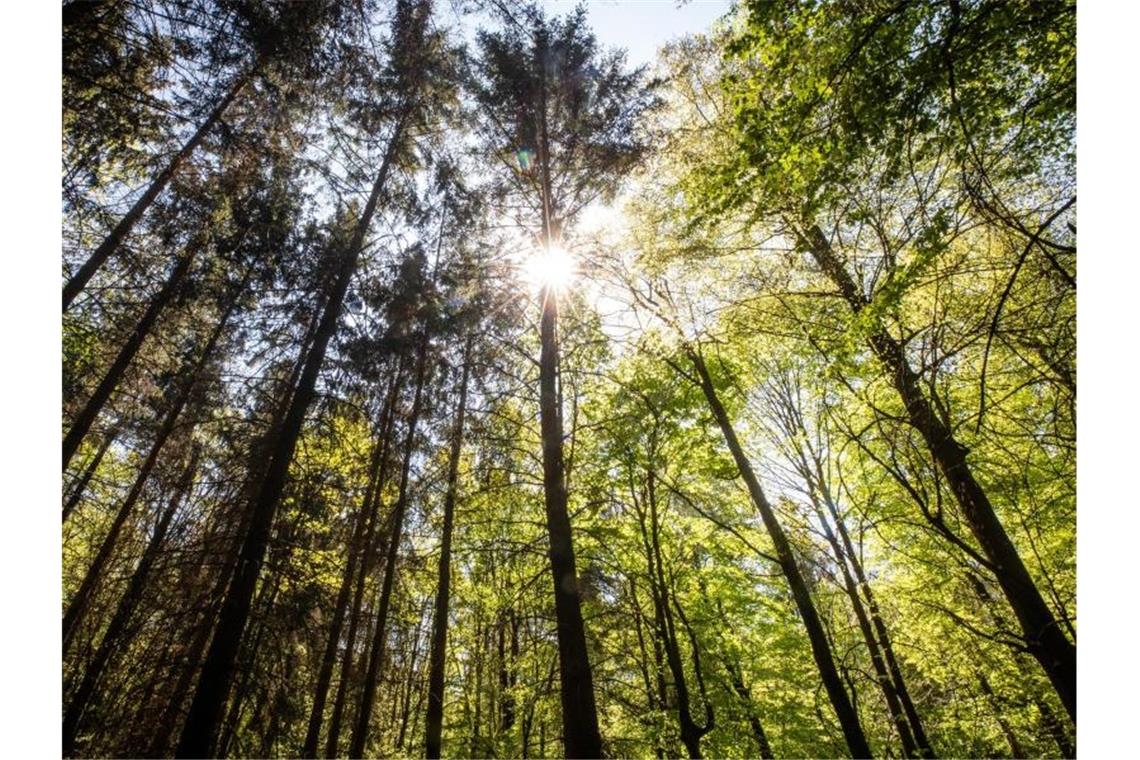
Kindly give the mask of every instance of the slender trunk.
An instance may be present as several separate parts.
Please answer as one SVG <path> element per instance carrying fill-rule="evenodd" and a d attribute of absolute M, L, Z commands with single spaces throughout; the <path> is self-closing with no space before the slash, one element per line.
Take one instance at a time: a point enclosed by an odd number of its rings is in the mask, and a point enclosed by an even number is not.
<path fill-rule="evenodd" d="M 907 718 L 913 736 L 919 752 L 919 757 L 932 758 L 936 757 L 916 707 L 910 695 L 893 648 L 893 644 L 874 595 L 845 523 L 834 502 L 825 488 L 823 494 L 823 500 L 835 524 L 849 562 L 866 603 L 869 617 L 881 647 L 899 701 Z"/>
<path fill-rule="evenodd" d="M 451 547 L 460 455 L 462 446 L 471 358 L 472 339 L 469 335 L 464 351 L 462 375 L 457 403 L 456 418 L 450 449 L 446 491 L 444 501 L 444 513 L 430 655 L 425 749 L 427 759 L 436 760 L 441 756 L 441 745 L 444 699 L 444 688 L 451 571 Z"/>
<path fill-rule="evenodd" d="M 258 69 L 257 63 L 235 80 L 221 100 L 164 169 L 154 178 L 149 186 L 86 261 L 71 277 L 63 288 L 62 309 L 65 313 L 95 273 L 119 247 L 135 225 L 185 161 L 196 149 L 208 133 L 221 118 L 228 107 L 252 78 Z"/>
<path fill-rule="evenodd" d="M 149 744 L 148 755 L 153 757 L 164 756 L 168 753 L 170 741 L 176 726 L 176 722 L 187 697 L 210 637 L 212 614 L 208 613 L 195 633 L 180 674 Z M 213 589 L 216 596 L 220 596 L 228 582 L 229 573 L 223 571 Z"/>
<path fill-rule="evenodd" d="M 673 680 L 681 739 L 691 760 L 700 760 L 702 753 L 700 747 L 700 739 L 713 728 L 713 714 L 711 705 L 705 697 L 705 725 L 698 725 L 692 716 L 691 698 L 671 605 L 677 603 L 671 596 L 664 569 L 659 540 L 659 523 L 656 494 L 656 476 L 653 468 L 648 468 L 646 483 L 646 498 L 649 514 L 649 522 L 647 527 L 644 510 L 639 509 L 639 518 L 643 543 L 649 568 L 650 587 L 654 603 L 656 627 Z M 699 678 L 699 656 L 694 646 L 694 666 Z"/>
<path fill-rule="evenodd" d="M 242 547 L 239 563 L 227 593 L 193 701 L 176 752 L 177 757 L 202 757 L 209 755 L 216 739 L 223 708 L 229 693 L 240 640 L 249 616 L 253 593 L 265 554 L 270 532 L 307 410 L 315 394 L 316 384 L 329 343 L 335 331 L 350 282 L 355 272 L 366 234 L 381 196 L 402 135 L 407 112 L 395 127 L 376 180 L 347 250 L 343 252 L 337 276 L 333 281 L 321 320 L 264 478 L 251 511 L 252 519 Z"/>
<path fill-rule="evenodd" d="M 231 745 L 238 733 L 246 697 L 253 683 L 253 670 L 258 654 L 261 650 L 261 642 L 268 628 L 263 615 L 254 616 L 259 620 L 253 629 L 253 635 L 246 642 L 241 653 L 244 657 L 237 686 L 229 703 L 229 710 L 223 724 L 220 738 L 217 744 L 216 757 L 223 758 L 228 756 Z M 282 576 L 277 574 L 268 587 L 263 586 L 255 605 L 265 611 L 271 610 L 279 593 Z M 255 704 L 254 717 L 260 712 L 268 693 L 263 690 L 259 696 L 259 702 Z"/>
<path fill-rule="evenodd" d="M 279 755 L 274 751 L 283 728 L 283 715 L 288 709 L 288 693 L 298 664 L 299 650 L 295 647 L 290 647 L 289 653 L 286 657 L 282 677 L 276 686 L 267 721 L 268 727 L 261 740 L 258 756 L 264 758 L 271 758 Z"/>
<path fill-rule="evenodd" d="M 171 738 L 177 726 L 177 721 L 199 668 L 213 629 L 213 623 L 217 613 L 217 606 L 213 601 L 222 597 L 231 577 L 240 549 L 240 543 L 232 540 L 214 583 L 204 597 L 207 601 L 207 609 L 200 624 L 196 628 L 182 670 L 170 696 L 149 746 L 149 756 L 164 756 L 168 753 Z M 248 510 L 242 519 L 239 528 L 248 525 Z"/>
<path fill-rule="evenodd" d="M 516 723 L 516 707 L 513 689 L 516 683 L 515 666 L 517 659 L 517 622 L 513 608 L 507 607 L 501 609 L 497 626 L 498 641 L 499 699 L 500 714 L 499 733 L 505 740 Z"/>
<path fill-rule="evenodd" d="M 236 528 L 228 539 L 223 541 L 223 558 L 214 583 L 203 597 L 206 601 L 206 611 L 195 631 L 184 666 L 149 745 L 149 756 L 164 756 L 169 752 L 171 738 L 178 725 L 178 720 L 187 699 L 213 631 L 220 604 L 239 560 L 242 537 L 248 529 L 252 515 L 250 509 L 256 486 L 264 472 L 264 461 L 284 422 L 295 387 L 305 364 L 305 359 L 319 323 L 319 313 L 311 320 L 301 340 L 297 356 L 289 375 L 280 385 L 280 395 L 273 408 L 270 423 L 252 448 L 247 469 L 248 476 L 235 503 L 247 507 L 238 511 Z"/>
<path fill-rule="evenodd" d="M 854 707 L 843 685 L 842 679 L 836 667 L 826 633 L 785 533 L 765 495 L 716 392 L 702 356 L 690 350 L 689 357 L 698 374 L 700 385 L 720 428 L 736 464 L 765 525 L 807 631 L 813 654 L 823 682 L 838 719 L 849 750 L 854 758 L 871 758 L 870 748 Z"/>
<path fill-rule="evenodd" d="M 63 441 L 62 450 L 62 467 L 65 472 L 90 428 L 107 402 L 118 386 L 127 369 L 161 314 L 174 298 L 188 274 L 194 254 L 191 250 L 181 257 L 158 293 L 152 300 L 89 399 L 76 416 Z"/>
<path fill-rule="evenodd" d="M 331 758 L 338 755 L 340 733 L 349 684 L 353 673 L 357 635 L 362 609 L 366 581 L 372 566 L 376 548 L 375 533 L 379 521 L 380 495 L 387 481 L 387 470 L 390 458 L 389 453 L 392 429 L 394 424 L 397 393 L 404 369 L 401 363 L 393 377 L 389 390 L 380 439 L 383 447 L 377 485 L 373 493 L 373 500 L 369 510 L 369 519 L 363 540 L 364 551 L 355 586 L 343 661 L 326 740 L 325 756 Z"/>
<path fill-rule="evenodd" d="M 504 700 L 504 731 L 509 731 L 514 727 L 517 717 L 517 700 L 515 691 L 518 681 L 519 639 L 519 622 L 516 610 L 512 607 L 509 611 L 510 640 L 509 651 L 509 665 L 507 669 L 507 690 Z"/>
<path fill-rule="evenodd" d="M 1045 700 L 1039 697 L 1034 697 L 1034 702 L 1038 709 L 1040 714 L 1042 726 L 1054 741 L 1058 748 L 1062 758 L 1076 758 L 1076 748 L 1071 741 L 1060 718 L 1054 713 Z"/>
<path fill-rule="evenodd" d="M 666 666 L 664 650 L 662 646 L 662 638 L 658 628 L 654 627 L 652 637 L 655 670 L 656 700 L 658 708 L 664 713 L 668 708 L 668 686 L 665 674 Z M 674 756 L 679 754 L 671 750 L 672 741 L 667 742 L 666 738 L 662 733 L 658 732 L 656 747 L 656 753 L 660 756 Z"/>
<path fill-rule="evenodd" d="M 118 435 L 119 431 L 117 425 L 107 432 L 99 448 L 91 459 L 81 475 L 73 485 L 70 493 L 62 511 L 62 522 L 66 522 L 81 500 L 82 496 L 110 447 Z"/>
<path fill-rule="evenodd" d="M 567 501 L 563 457 L 563 430 L 557 395 L 558 353 L 556 342 L 557 296 L 550 288 L 544 288 L 541 328 L 540 385 L 540 403 L 546 520 L 550 543 L 549 553 L 555 600 L 565 749 L 567 758 L 596 758 L 602 755 L 591 672 L 586 641 Z"/>
<path fill-rule="evenodd" d="M 880 327 L 868 337 L 871 348 L 885 367 L 905 407 L 911 425 L 921 434 L 962 510 L 963 515 L 1019 621 L 1028 650 L 1042 666 L 1072 720 L 1076 721 L 1076 647 L 1068 639 L 1045 601 L 966 460 L 968 450 L 956 440 L 951 429 L 938 414 L 921 388 L 921 380 L 908 363 L 903 346 L 884 329 Z M 868 303 L 838 259 L 819 226 L 812 226 L 807 240 L 809 251 L 825 274 L 838 287 L 853 313 L 858 314 Z"/>
<path fill-rule="evenodd" d="M 420 622 L 414 628 L 412 647 L 412 654 L 408 666 L 408 675 L 405 685 L 403 696 L 401 700 L 400 723 L 396 741 L 396 749 L 403 751 L 411 710 L 411 696 L 415 688 L 416 674 L 416 663 L 419 657 L 421 637 L 422 620 L 424 611 L 421 606 L 420 615 Z"/>
<path fill-rule="evenodd" d="M 391 531 L 389 535 L 375 630 L 355 726 L 351 737 L 349 755 L 354 758 L 362 757 L 370 728 L 374 698 L 384 655 L 387 618 L 390 607 L 399 546 L 401 542 L 403 522 L 408 500 L 408 488 L 412 458 L 415 448 L 415 433 L 422 406 L 423 388 L 425 384 L 428 335 L 425 326 L 417 359 L 415 392 L 405 440 L 404 458 L 400 476 L 397 500 L 393 510 Z"/>
<path fill-rule="evenodd" d="M 481 619 L 477 616 L 474 636 L 475 648 L 474 704 L 470 750 L 467 754 L 471 758 L 482 757 L 481 749 L 482 744 L 481 733 L 481 709 L 483 689 L 482 682 L 484 652 L 485 650 Z"/>
<path fill-rule="evenodd" d="M 161 649 L 161 656 L 148 662 L 146 677 L 146 688 L 136 702 L 129 718 L 130 726 L 123 742 L 116 747 L 114 752 L 115 756 L 144 757 L 150 756 L 149 747 L 158 728 L 157 721 L 160 708 L 166 707 L 161 696 L 161 691 L 166 689 L 172 672 L 171 667 L 176 652 L 180 650 L 182 633 L 176 625 L 166 626 L 165 641 Z"/>
<path fill-rule="evenodd" d="M 636 582 L 633 577 L 629 577 L 629 585 L 635 630 L 640 656 L 635 659 L 641 672 L 647 700 L 646 707 L 647 715 L 658 709 L 657 699 L 649 669 L 649 652 L 645 642 L 644 627 L 642 621 L 643 615 L 636 591 Z M 655 743 L 655 755 L 660 760 L 664 757 L 664 750 L 660 743 L 660 736 L 658 731 Z"/>
<path fill-rule="evenodd" d="M 287 697 L 286 692 L 292 680 L 296 665 L 297 654 L 294 648 L 286 659 L 285 668 L 281 682 L 278 686 L 272 702 L 268 722 L 268 729 L 262 738 L 258 756 L 264 758 L 276 757 L 274 749 L 280 735 L 282 726 L 282 713 L 286 708 Z"/>
<path fill-rule="evenodd" d="M 198 463 L 198 452 L 195 450 L 175 489 L 174 495 L 161 515 L 149 542 L 125 592 L 119 603 L 97 650 L 87 667 L 81 684 L 69 703 L 63 722 L 63 754 L 68 757 L 74 754 L 76 741 L 84 712 L 109 660 L 116 652 L 129 622 L 141 598 L 153 566 L 164 543 L 172 519 L 191 490 Z"/>
<path fill-rule="evenodd" d="M 328 636 L 318 675 L 317 688 L 312 707 L 306 735 L 301 753 L 301 757 L 316 757 L 322 720 L 342 629 L 356 575 L 358 560 L 363 551 L 363 542 L 366 526 L 370 518 L 369 509 L 373 501 L 373 495 L 378 487 L 380 465 L 386 445 L 378 439 L 373 442 L 373 452 L 369 466 L 369 480 L 355 524 L 349 548 L 348 557 L 335 605 Z"/>
<path fill-rule="evenodd" d="M 825 537 L 832 550 L 836 565 L 840 570 L 844 590 L 851 603 L 859 629 L 870 657 L 877 681 L 883 694 L 890 716 L 902 743 L 904 757 L 911 758 L 924 756 L 916 744 L 907 719 L 899 701 L 895 686 L 853 576 L 847 563 L 845 553 L 823 511 L 813 490 L 811 494 L 812 505 L 823 529 Z"/>

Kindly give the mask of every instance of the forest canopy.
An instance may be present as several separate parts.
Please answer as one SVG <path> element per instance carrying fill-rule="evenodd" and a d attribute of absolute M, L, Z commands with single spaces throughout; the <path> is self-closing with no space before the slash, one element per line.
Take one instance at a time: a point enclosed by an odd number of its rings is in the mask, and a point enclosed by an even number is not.
<path fill-rule="evenodd" d="M 62 740 L 64 757 L 1076 757 L 1076 4 L 1065 0 L 737 0 L 713 27 L 664 43 L 647 65 L 598 40 L 587 8 L 522 0 L 72 0 L 62 5 Z"/>

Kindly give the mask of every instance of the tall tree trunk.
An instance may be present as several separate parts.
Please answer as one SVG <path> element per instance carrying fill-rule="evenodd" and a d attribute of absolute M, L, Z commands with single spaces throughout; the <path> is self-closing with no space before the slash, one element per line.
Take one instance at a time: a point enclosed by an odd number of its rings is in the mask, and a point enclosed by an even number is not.
<path fill-rule="evenodd" d="M 292 682 L 297 663 L 298 655 L 296 648 L 292 648 L 286 658 L 283 676 L 277 687 L 271 708 L 268 723 L 268 729 L 262 738 L 258 756 L 265 758 L 276 757 L 274 750 L 282 729 L 282 714 L 285 710 L 287 705 L 287 690 Z"/>
<path fill-rule="evenodd" d="M 893 647 L 892 641 L 877 602 L 851 538 L 845 522 L 831 496 L 827 487 L 822 485 L 822 498 L 835 525 L 856 580 L 866 602 L 870 620 L 874 628 L 898 698 L 909 723 L 920 757 L 932 758 L 937 757 L 926 733 L 920 716 L 907 687 Z"/>
<path fill-rule="evenodd" d="M 257 484 L 264 473 L 265 459 L 278 435 L 287 413 L 293 394 L 319 323 L 320 307 L 301 338 L 296 359 L 288 377 L 284 379 L 268 425 L 253 447 L 247 468 L 248 476 L 235 503 L 246 506 L 235 515 L 237 524 L 232 536 L 223 540 L 223 558 L 213 584 L 204 595 L 206 610 L 194 632 L 184 665 L 148 747 L 149 756 L 162 756 L 168 753 L 172 736 L 178 725 L 178 720 L 187 699 L 213 631 L 220 605 L 239 559 L 242 541 L 252 517 L 250 509 Z"/>
<path fill-rule="evenodd" d="M 228 107 L 258 71 L 259 64 L 255 63 L 251 68 L 237 78 L 220 101 L 163 170 L 154 178 L 149 186 L 86 261 L 72 276 L 63 288 L 62 311 L 66 311 L 94 274 L 119 247 L 135 225 L 186 160 L 195 150 L 209 132 L 221 118 Z"/>
<path fill-rule="evenodd" d="M 986 494 L 976 480 L 966 459 L 968 450 L 957 441 L 951 429 L 938 414 L 921 388 L 921 381 L 908 362 L 902 345 L 883 328 L 878 328 L 869 337 L 870 346 L 888 372 L 906 411 L 910 423 L 922 436 L 962 510 L 963 515 L 1018 619 L 1029 652 L 1038 660 L 1072 719 L 1076 721 L 1076 647 L 1066 636 L 1035 584 L 1012 541 L 1007 534 Z M 824 273 L 840 291 L 853 313 L 858 314 L 869 303 L 838 259 L 820 228 L 813 225 L 808 232 L 806 242 L 809 251 Z"/>
<path fill-rule="evenodd" d="M 549 283 L 541 290 L 540 421 L 543 454 L 544 494 L 547 527 L 550 541 L 549 554 L 554 591 L 560 671 L 560 692 L 566 758 L 597 758 L 603 755 L 576 570 L 563 457 L 563 429 L 558 389 L 559 355 L 557 342 L 558 294 Z M 546 63 L 540 59 L 540 157 L 543 244 L 548 248 L 554 244 L 555 211 L 550 172 L 550 156 L 547 120 Z M 545 42 L 540 47 L 540 57 L 545 59 L 546 47 Z"/>
<path fill-rule="evenodd" d="M 844 551 L 821 507 L 813 489 L 811 495 L 812 505 L 823 529 L 825 537 L 832 550 L 836 565 L 840 572 L 844 590 L 852 606 L 858 626 L 871 660 L 876 679 L 883 694 L 890 716 L 902 743 L 904 757 L 911 758 L 926 756 L 917 746 L 908 721 L 901 706 L 894 683 L 850 569 L 847 564 Z"/>
<path fill-rule="evenodd" d="M 363 545 L 367 524 L 370 520 L 370 508 L 379 485 L 381 462 L 386 453 L 386 443 L 378 437 L 373 441 L 373 452 L 369 465 L 369 480 L 355 524 L 349 548 L 348 557 L 336 601 L 326 644 L 318 674 L 317 685 L 301 757 L 316 757 L 322 720 L 343 625 L 356 575 L 358 561 L 364 549 Z"/>
<path fill-rule="evenodd" d="M 402 361 L 396 371 L 389 389 L 385 415 L 380 438 L 383 446 L 377 485 L 373 493 L 373 501 L 369 508 L 369 520 L 363 540 L 364 553 L 356 579 L 343 661 L 326 740 L 325 756 L 330 758 L 338 756 L 340 733 L 347 697 L 348 687 L 352 677 L 355 657 L 355 649 L 367 578 L 371 569 L 376 550 L 375 536 L 380 517 L 381 494 L 387 482 L 387 470 L 390 459 L 389 452 L 394 422 L 398 387 L 405 371 Z"/>
<path fill-rule="evenodd" d="M 325 309 L 262 483 L 251 510 L 252 518 L 241 551 L 239 563 L 227 593 L 193 701 L 176 752 L 177 757 L 203 757 L 209 755 L 216 740 L 223 707 L 228 697 L 240 640 L 249 616 L 253 593 L 265 554 L 270 532 L 307 410 L 315 394 L 316 384 L 329 343 L 335 331 L 350 282 L 355 272 L 366 234 L 385 186 L 408 116 L 406 111 L 395 127 L 376 180 L 347 250 L 343 252 L 336 278 L 332 281 Z"/>
<path fill-rule="evenodd" d="M 408 674 L 401 703 L 399 722 L 399 728 L 396 740 L 396 747 L 397 751 L 403 751 L 411 712 L 411 696 L 415 689 L 416 677 L 416 665 L 420 652 L 422 623 L 425 610 L 420 606 L 420 618 L 413 630 L 412 652 L 408 666 Z"/>
<path fill-rule="evenodd" d="M 434 760 L 440 759 L 444 700 L 444 686 L 451 575 L 451 548 L 460 456 L 462 447 L 471 359 L 472 337 L 468 336 L 464 350 L 462 377 L 460 383 L 455 422 L 450 448 L 437 585 L 429 662 L 429 674 L 425 748 L 427 759 Z"/>
<path fill-rule="evenodd" d="M 118 436 L 119 428 L 115 425 L 106 433 L 100 446 L 91 459 L 80 476 L 73 485 L 70 493 L 63 507 L 62 514 L 62 522 L 66 522 L 81 500 L 82 496 L 110 447 Z"/>
<path fill-rule="evenodd" d="M 231 745 L 238 733 L 246 697 L 253 684 L 253 670 L 261 645 L 262 640 L 268 629 L 264 614 L 255 616 L 256 622 L 252 630 L 252 636 L 247 638 L 240 654 L 245 656 L 243 664 L 239 669 L 240 676 L 228 705 L 229 709 L 222 724 L 216 748 L 217 757 L 223 758 L 228 756 Z M 255 606 L 267 612 L 272 609 L 280 589 L 282 576 L 279 574 L 274 576 L 270 585 L 262 585 Z M 267 693 L 264 689 L 259 696 L 259 703 L 255 705 L 254 712 L 255 716 L 260 710 Z"/>
<path fill-rule="evenodd" d="M 518 634 L 518 621 L 513 607 L 505 607 L 501 609 L 497 625 L 498 641 L 499 699 L 500 714 L 499 733 L 505 740 L 516 723 L 516 702 L 513 690 L 517 682 Z"/>
<path fill-rule="evenodd" d="M 388 614 L 390 607 L 399 548 L 401 542 L 403 522 L 407 506 L 411 462 L 415 449 L 415 433 L 422 406 L 423 388 L 425 384 L 428 335 L 426 325 L 417 355 L 416 380 L 413 403 L 405 439 L 404 458 L 401 469 L 397 500 L 393 510 L 391 530 L 389 535 L 375 630 L 356 720 L 350 742 L 349 756 L 354 758 L 362 757 L 369 733 L 377 683 L 385 652 L 385 640 Z"/>
<path fill-rule="evenodd" d="M 672 606 L 677 604 L 669 589 L 660 548 L 655 472 L 651 466 L 647 470 L 645 499 L 648 507 L 649 521 L 647 526 L 645 511 L 639 505 L 638 514 L 647 562 L 655 614 L 655 623 L 673 681 L 681 740 L 691 760 L 699 760 L 703 756 L 700 747 L 700 739 L 714 727 L 713 708 L 704 693 L 705 725 L 698 725 L 692 716 L 691 697 L 672 610 Z M 694 640 L 693 658 L 695 671 L 700 681 L 700 663 Z"/>
<path fill-rule="evenodd" d="M 635 626 L 635 631 L 638 643 L 640 656 L 636 660 L 642 674 L 646 696 L 646 710 L 648 714 L 664 707 L 659 702 L 657 693 L 654 689 L 653 680 L 649 671 L 649 652 L 645 642 L 644 627 L 642 621 L 644 616 L 637 595 L 635 579 L 631 576 L 629 580 L 629 586 Z M 665 753 L 661 741 L 660 731 L 655 733 L 654 749 L 657 760 L 663 760 Z M 661 663 L 657 663 L 658 669 Z"/>
<path fill-rule="evenodd" d="M 62 450 L 62 467 L 65 472 L 90 428 L 119 384 L 125 372 L 162 312 L 175 297 L 187 275 L 195 252 L 189 251 L 180 258 L 159 292 L 152 300 L 87 402 L 76 416 L 63 441 Z"/>
<path fill-rule="evenodd" d="M 556 328 L 557 320 L 557 295 L 548 287 L 543 290 L 543 310 L 541 324 L 540 405 L 546 520 L 550 543 L 549 554 L 554 591 L 557 626 L 565 751 L 567 758 L 596 758 L 602 755 L 590 665 L 588 655 L 568 509 L 563 458 L 563 431 L 557 391 L 558 357 Z"/>
<path fill-rule="evenodd" d="M 854 707 L 844 687 L 842 679 L 836 667 L 826 633 L 785 533 L 765 495 L 716 392 L 703 358 L 695 351 L 690 349 L 688 355 L 698 374 L 699 383 L 755 505 L 767 530 L 805 626 L 817 667 L 838 719 L 849 750 L 854 758 L 871 758 L 870 748 Z"/>
<path fill-rule="evenodd" d="M 119 603 L 97 650 L 87 667 L 81 684 L 69 703 L 63 722 L 63 755 L 69 757 L 73 755 L 82 717 L 108 662 L 117 650 L 129 622 L 141 598 L 154 564 L 164 543 L 170 525 L 174 516 L 191 490 L 198 463 L 198 451 L 195 449 L 176 487 L 174 494 L 159 520 L 127 588 Z"/>

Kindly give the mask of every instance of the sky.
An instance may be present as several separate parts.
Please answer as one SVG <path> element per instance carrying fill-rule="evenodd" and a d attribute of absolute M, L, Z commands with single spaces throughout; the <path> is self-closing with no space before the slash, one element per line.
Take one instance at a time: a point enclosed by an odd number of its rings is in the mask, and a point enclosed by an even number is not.
<path fill-rule="evenodd" d="M 591 25 L 600 43 L 608 47 L 622 47 L 628 49 L 629 63 L 636 65 L 654 62 L 658 48 L 664 43 L 686 34 L 705 31 L 731 8 L 731 0 L 691 0 L 678 8 L 678 0 L 585 0 Z M 544 0 L 543 4 L 551 13 L 564 14 L 575 8 L 578 0 Z"/>
<path fill-rule="evenodd" d="M 560 16 L 571 12 L 580 1 L 587 7 L 590 25 L 599 42 L 606 48 L 625 48 L 628 53 L 628 61 L 631 66 L 654 63 L 659 46 L 687 34 L 707 31 L 713 23 L 728 12 L 733 0 L 681 0 L 682 4 L 675 0 L 538 0 L 549 16 Z M 453 22 L 464 28 L 467 35 L 472 35 L 477 25 L 488 23 L 485 16 L 475 20 L 453 17 Z M 456 6 L 452 5 L 453 15 Z"/>

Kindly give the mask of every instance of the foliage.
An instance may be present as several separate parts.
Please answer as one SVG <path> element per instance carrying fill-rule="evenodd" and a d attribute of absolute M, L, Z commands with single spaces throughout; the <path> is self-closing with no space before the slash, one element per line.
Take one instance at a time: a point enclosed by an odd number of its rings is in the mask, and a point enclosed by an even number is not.
<path fill-rule="evenodd" d="M 85 596 L 62 656 L 67 754 L 162 756 L 174 753 L 266 473 L 346 261 L 359 246 L 274 512 L 213 751 L 219 756 L 299 756 L 315 718 L 319 755 L 346 750 L 365 690 L 376 692 L 364 748 L 369 757 L 424 754 L 433 625 L 447 499 L 455 503 L 444 671 L 443 753 L 452 757 L 562 756 L 570 726 L 563 723 L 539 410 L 540 302 L 519 273 L 526 251 L 559 241 L 577 258 L 576 279 L 558 296 L 557 391 L 579 593 L 604 751 L 612 757 L 836 757 L 849 751 L 776 541 L 725 439 L 733 431 L 787 540 L 859 723 L 876 756 L 914 755 L 903 736 L 922 727 L 937 756 L 1053 756 L 1074 752 L 1075 726 L 1021 624 L 994 562 L 915 408 L 924 402 L 962 457 L 1066 640 L 1076 643 L 1075 10 L 1071 4 L 969 0 L 826 3 L 748 0 L 711 31 L 664 46 L 653 74 L 596 41 L 584 6 L 559 18 L 528 2 L 472 3 L 456 27 L 430 1 L 68 3 L 63 10 L 64 272 L 82 262 L 243 73 L 256 72 L 63 316 L 63 426 L 68 432 L 154 303 L 163 305 L 65 469 L 62 541 L 65 616 Z M 456 422 L 464 364 L 471 368 L 464 430 Z M 185 257 L 186 279 L 165 302 L 162 285 Z M 604 206 L 624 211 L 608 229 L 587 223 Z M 908 692 L 916 717 L 892 707 L 891 692 Z M 390 555 L 391 608 L 378 620 Z M 447 479 L 458 430 L 455 491 Z M 895 663 L 885 684 L 875 657 Z"/>

